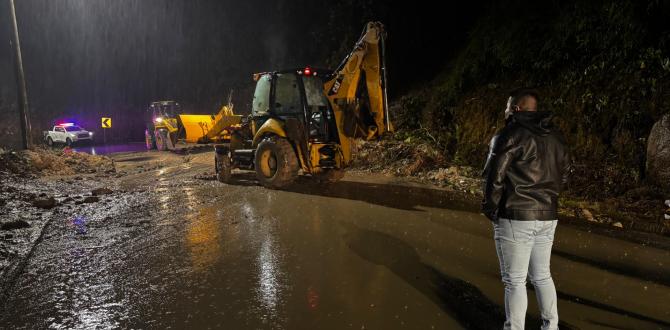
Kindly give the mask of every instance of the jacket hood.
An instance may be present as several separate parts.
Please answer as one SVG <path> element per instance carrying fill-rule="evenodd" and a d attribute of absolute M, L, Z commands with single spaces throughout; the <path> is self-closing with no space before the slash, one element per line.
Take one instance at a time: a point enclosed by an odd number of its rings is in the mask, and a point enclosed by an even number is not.
<path fill-rule="evenodd" d="M 552 120 L 553 116 L 553 113 L 549 111 L 523 111 L 521 112 L 515 112 L 513 116 L 513 122 L 517 123 L 521 126 L 526 128 L 536 135 L 547 135 L 550 133 L 553 126 Z"/>

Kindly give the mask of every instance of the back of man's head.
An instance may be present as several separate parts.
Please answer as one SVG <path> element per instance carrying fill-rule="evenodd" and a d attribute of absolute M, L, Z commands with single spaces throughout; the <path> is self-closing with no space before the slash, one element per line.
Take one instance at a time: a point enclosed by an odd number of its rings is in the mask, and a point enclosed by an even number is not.
<path fill-rule="evenodd" d="M 516 111 L 537 111 L 537 105 L 539 101 L 539 97 L 537 92 L 535 90 L 526 88 L 522 88 L 514 90 L 510 93 L 511 105 L 518 107 Z"/>

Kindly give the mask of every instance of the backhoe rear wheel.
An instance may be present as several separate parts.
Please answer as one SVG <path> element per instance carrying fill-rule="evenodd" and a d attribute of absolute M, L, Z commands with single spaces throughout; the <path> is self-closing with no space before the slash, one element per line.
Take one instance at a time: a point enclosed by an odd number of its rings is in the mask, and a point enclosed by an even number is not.
<path fill-rule="evenodd" d="M 257 177 L 261 184 L 266 187 L 276 189 L 280 189 L 286 187 L 295 181 L 298 174 L 299 167 L 298 160 L 291 144 L 285 139 L 276 136 L 267 138 L 260 142 L 256 150 L 254 164 Z"/>
<path fill-rule="evenodd" d="M 218 181 L 225 183 L 229 183 L 231 179 L 231 169 L 232 167 L 231 160 L 228 154 L 222 154 L 216 153 L 215 158 L 215 163 L 216 177 Z"/>

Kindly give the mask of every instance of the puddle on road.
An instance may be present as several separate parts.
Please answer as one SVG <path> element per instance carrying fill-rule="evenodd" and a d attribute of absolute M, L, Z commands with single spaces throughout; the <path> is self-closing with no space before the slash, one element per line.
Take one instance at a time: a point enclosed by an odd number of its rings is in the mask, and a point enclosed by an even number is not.
<path fill-rule="evenodd" d="M 88 153 L 94 155 L 107 155 L 117 153 L 131 152 L 146 151 L 146 147 L 144 143 L 139 142 L 137 143 L 132 143 L 116 145 L 103 145 L 83 146 L 79 146 L 72 149 L 75 151 Z"/>

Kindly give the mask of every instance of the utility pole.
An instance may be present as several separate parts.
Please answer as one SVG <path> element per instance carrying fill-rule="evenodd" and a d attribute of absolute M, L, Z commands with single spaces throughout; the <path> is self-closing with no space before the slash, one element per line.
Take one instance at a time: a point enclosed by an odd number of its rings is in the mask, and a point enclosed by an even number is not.
<path fill-rule="evenodd" d="M 23 67 L 18 28 L 14 0 L 9 0 L 13 31 L 13 37 L 10 43 L 13 47 L 15 51 L 15 64 L 17 83 L 17 87 L 21 129 L 23 148 L 27 149 L 31 147 L 31 128 L 29 114 L 28 100 L 25 77 Z"/>

